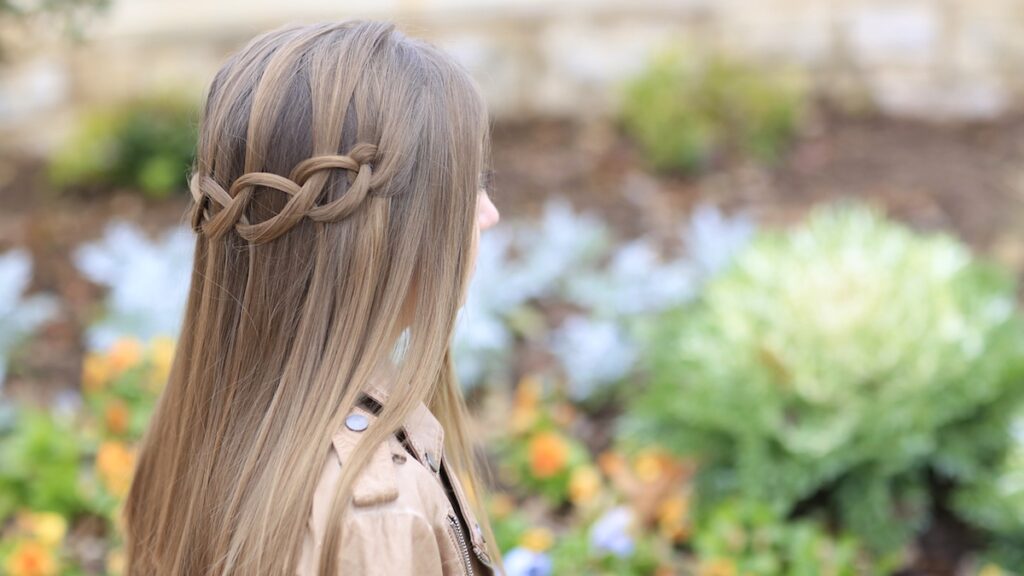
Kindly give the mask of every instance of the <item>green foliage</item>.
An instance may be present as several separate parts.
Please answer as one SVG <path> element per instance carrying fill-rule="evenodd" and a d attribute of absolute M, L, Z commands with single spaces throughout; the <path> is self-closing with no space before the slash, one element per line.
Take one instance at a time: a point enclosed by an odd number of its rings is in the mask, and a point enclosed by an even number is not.
<path fill-rule="evenodd" d="M 0 405 L 0 522 L 7 527 L 0 536 L 0 563 L 23 554 L 27 562 L 50 562 L 60 574 L 96 574 L 95 554 L 106 553 L 108 565 L 115 566 L 122 562 L 120 513 L 134 467 L 134 444 L 141 438 L 160 391 L 166 382 L 174 351 L 174 341 L 158 337 L 145 346 L 133 339 L 121 339 L 103 353 L 87 353 L 82 369 L 83 411 L 73 418 L 20 406 Z M 91 569 L 86 572 L 76 565 L 80 558 L 63 553 L 74 549 L 82 536 L 89 539 Z M 103 540 L 95 540 L 95 530 L 102 526 Z M 62 545 L 67 534 L 71 545 Z M 74 527 L 88 526 L 81 532 Z"/>
<path fill-rule="evenodd" d="M 595 550 L 590 540 L 587 525 L 579 524 L 569 531 L 560 535 L 555 545 L 549 552 L 552 562 L 551 574 L 569 576 L 641 576 L 655 574 L 659 565 L 659 561 L 654 539 L 648 534 L 634 533 L 634 548 L 629 554 L 621 555 Z"/>
<path fill-rule="evenodd" d="M 81 24 L 88 18 L 107 9 L 111 0 L 36 0 L 32 1 L 12 0 L 0 0 L 0 29 L 12 31 L 20 28 L 23 34 L 26 25 L 39 21 L 40 25 L 52 31 L 55 24 L 60 25 L 68 35 L 74 38 L 80 36 Z M 0 65 L 7 55 L 5 51 L 7 39 L 0 33 Z"/>
<path fill-rule="evenodd" d="M 880 573 L 874 567 L 870 570 L 856 540 L 849 535 L 836 539 L 815 523 L 809 520 L 788 522 L 765 505 L 747 501 L 731 500 L 717 507 L 707 524 L 695 537 L 694 544 L 699 573 L 720 574 L 742 574 L 752 576 L 854 576 Z"/>
<path fill-rule="evenodd" d="M 188 102 L 174 96 L 136 100 L 110 108 L 95 110 L 86 115 L 71 137 L 52 158 L 49 168 L 50 179 L 57 186 L 65 188 L 134 188 L 151 197 L 164 197 L 176 190 L 185 189 L 185 175 L 192 161 L 196 139 L 194 122 L 195 108 Z"/>
<path fill-rule="evenodd" d="M 492 528 L 494 532 L 495 540 L 499 548 L 504 551 L 510 550 L 516 546 L 520 540 L 522 536 L 532 525 L 531 521 L 519 510 L 515 510 L 510 512 L 502 514 L 491 514 Z"/>
<path fill-rule="evenodd" d="M 986 532 L 990 539 L 989 553 L 992 558 L 1004 565 L 1024 567 L 1024 419 L 1016 425 L 1020 428 L 1017 440 L 993 474 L 983 476 L 958 491 L 954 498 L 954 505 L 959 514 Z"/>
<path fill-rule="evenodd" d="M 1008 443 L 1007 424 L 1020 398 L 1024 339 L 1011 276 L 974 258 L 966 248 L 946 235 L 920 236 L 861 207 L 818 209 L 804 226 L 787 233 L 763 233 L 714 281 L 695 305 L 654 319 L 646 332 L 651 385 L 633 401 L 620 433 L 661 444 L 702 461 L 698 485 L 698 515 L 725 496 L 737 494 L 769 504 L 777 514 L 790 514 L 798 503 L 811 501 L 838 512 L 838 521 L 879 553 L 891 552 L 927 519 L 927 470 L 960 483 L 986 476 Z"/>
<path fill-rule="evenodd" d="M 36 510 L 57 512 L 63 515 L 71 515 L 87 509 L 79 490 L 79 461 L 83 456 L 78 436 L 70 422 L 57 418 L 48 412 L 22 407 L 9 428 L 0 433 L 0 519 L 6 518 L 19 508 L 26 507 Z"/>
<path fill-rule="evenodd" d="M 31 2 L 19 2 L 15 0 L 0 0 L 0 17 L 24 18 L 46 14 L 61 15 L 67 15 L 79 11 L 94 11 L 106 8 L 109 4 L 109 0 L 42 0 Z"/>
<path fill-rule="evenodd" d="M 626 131 L 639 142 L 652 165 L 659 170 L 690 172 L 696 171 L 717 155 L 735 154 L 770 163 L 778 158 L 796 134 L 806 98 L 804 89 L 793 75 L 777 70 L 771 71 L 719 54 L 703 58 L 693 57 L 680 49 L 659 54 L 645 70 L 626 86 L 621 115 Z"/>

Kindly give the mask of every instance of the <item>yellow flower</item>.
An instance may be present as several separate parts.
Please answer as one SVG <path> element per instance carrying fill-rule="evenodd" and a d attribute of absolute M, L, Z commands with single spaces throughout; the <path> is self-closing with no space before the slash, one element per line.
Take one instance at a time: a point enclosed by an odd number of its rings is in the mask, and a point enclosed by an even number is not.
<path fill-rule="evenodd" d="M 67 520 L 59 514 L 51 512 L 37 512 L 25 511 L 18 514 L 16 523 L 19 530 L 46 546 L 53 547 L 61 543 L 67 531 Z"/>
<path fill-rule="evenodd" d="M 536 409 L 543 390 L 541 381 L 535 376 L 530 375 L 522 377 L 516 387 L 515 396 L 515 407 L 520 408 Z"/>
<path fill-rule="evenodd" d="M 553 543 L 553 535 L 550 530 L 544 527 L 535 527 L 527 530 L 521 537 L 520 545 L 524 548 L 537 552 L 543 552 L 549 549 Z"/>
<path fill-rule="evenodd" d="M 108 404 L 105 411 L 105 422 L 107 430 L 112 434 L 117 435 L 121 435 L 127 432 L 130 419 L 130 413 L 127 405 L 121 399 L 115 399 Z"/>
<path fill-rule="evenodd" d="M 510 429 L 513 434 L 521 434 L 529 429 L 537 421 L 537 413 L 532 410 L 514 408 L 510 420 Z"/>
<path fill-rule="evenodd" d="M 556 405 L 552 408 L 552 417 L 555 422 L 564 427 L 568 427 L 573 421 L 576 415 L 576 410 L 572 405 L 566 402 L 563 402 Z"/>
<path fill-rule="evenodd" d="M 601 453 L 597 459 L 598 465 L 603 472 L 609 476 L 614 476 L 621 472 L 625 465 L 623 457 L 615 451 L 608 450 Z"/>
<path fill-rule="evenodd" d="M 987 564 L 978 572 L 977 576 L 1005 576 L 1006 572 L 1000 567 L 996 565 L 992 564 Z"/>
<path fill-rule="evenodd" d="M 689 508 L 689 500 L 681 493 L 667 498 L 659 504 L 656 513 L 659 531 L 664 537 L 672 541 L 683 541 L 689 534 L 687 523 Z"/>
<path fill-rule="evenodd" d="M 513 409 L 510 420 L 510 429 L 513 434 L 521 434 L 527 431 L 538 420 L 538 413 L 533 409 L 517 407 Z"/>
<path fill-rule="evenodd" d="M 539 401 L 542 389 L 541 383 L 536 377 L 526 376 L 521 379 L 516 388 L 511 417 L 510 428 L 513 433 L 523 433 L 537 421 Z"/>
<path fill-rule="evenodd" d="M 112 374 L 111 367 L 106 357 L 98 355 L 94 353 L 89 353 L 83 361 L 82 370 L 82 387 L 85 392 L 93 393 L 102 390 L 111 378 Z"/>
<path fill-rule="evenodd" d="M 698 570 L 698 576 L 736 576 L 737 570 L 735 563 L 728 559 L 714 558 L 710 560 L 702 562 Z"/>
<path fill-rule="evenodd" d="M 120 575 L 124 573 L 126 560 L 123 549 L 112 549 L 107 555 L 106 560 L 106 570 L 108 574 L 115 575 Z"/>
<path fill-rule="evenodd" d="M 507 493 L 497 493 L 490 497 L 490 514 L 496 519 L 504 518 L 510 514 L 515 508 L 515 502 Z"/>
<path fill-rule="evenodd" d="M 119 374 L 124 371 L 136 365 L 141 360 L 143 351 L 142 346 L 138 340 L 130 338 L 121 338 L 112 345 L 107 355 L 110 365 L 115 375 Z"/>
<path fill-rule="evenodd" d="M 134 464 L 134 453 L 122 442 L 108 441 L 101 444 L 97 457 L 96 466 L 104 486 L 114 495 L 123 498 L 127 493 L 131 482 Z"/>
<path fill-rule="evenodd" d="M 6 564 L 6 568 L 8 576 L 52 576 L 58 573 L 59 566 L 53 550 L 39 542 L 25 541 L 17 545 L 8 558 Z"/>
<path fill-rule="evenodd" d="M 569 450 L 567 442 L 560 434 L 550 431 L 537 433 L 531 440 L 529 446 L 529 458 L 531 470 L 536 477 L 543 478 L 553 476 L 562 470 L 567 462 Z"/>
<path fill-rule="evenodd" d="M 175 342 L 172 338 L 166 337 L 158 337 L 151 340 L 149 353 L 152 364 L 152 369 L 150 375 L 150 381 L 154 389 L 159 389 L 163 387 L 169 377 L 175 350 Z"/>
<path fill-rule="evenodd" d="M 644 482 L 652 482 L 660 478 L 665 471 L 665 463 L 663 455 L 655 449 L 645 449 L 639 453 L 634 462 L 634 470 L 638 478 Z"/>
<path fill-rule="evenodd" d="M 571 501 L 578 506 L 583 505 L 593 500 L 599 492 L 601 487 L 601 477 L 597 470 L 593 466 L 585 465 L 574 469 L 570 477 L 568 490 Z"/>

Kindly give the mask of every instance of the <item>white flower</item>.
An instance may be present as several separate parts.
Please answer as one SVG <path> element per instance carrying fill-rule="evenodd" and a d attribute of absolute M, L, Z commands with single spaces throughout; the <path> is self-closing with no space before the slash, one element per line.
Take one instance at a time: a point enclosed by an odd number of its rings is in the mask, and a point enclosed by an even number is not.
<path fill-rule="evenodd" d="M 540 295 L 569 277 L 571 273 L 590 265 L 607 251 L 609 240 L 607 226 L 597 217 L 588 213 L 576 213 L 565 198 L 554 198 L 547 201 L 539 228 L 530 228 L 520 231 L 517 247 L 522 253 L 522 269 L 517 271 L 532 282 L 527 283 L 535 295 Z"/>
<path fill-rule="evenodd" d="M 696 208 L 689 221 L 679 232 L 692 261 L 708 274 L 716 273 L 729 263 L 735 253 L 752 238 L 754 227 L 752 221 L 744 215 L 730 218 L 723 215 L 721 211 L 711 205 L 701 205 Z"/>
<path fill-rule="evenodd" d="M 50 295 L 38 295 L 25 298 L 24 293 L 30 283 L 32 266 L 28 252 L 16 249 L 0 255 L 0 388 L 4 380 L 8 355 L 12 347 L 18 343 L 42 324 L 54 316 L 57 310 L 57 301 Z"/>
<path fill-rule="evenodd" d="M 612 317 L 658 311 L 689 300 L 695 294 L 697 271 L 689 261 L 681 258 L 663 263 L 652 243 L 646 239 L 638 239 L 623 245 L 614 252 L 607 265 L 569 279 L 566 290 L 568 299 L 604 317 Z"/>
<path fill-rule="evenodd" d="M 564 321 L 562 325 L 551 334 L 550 349 L 559 360 L 567 375 L 570 395 L 574 400 L 581 400 L 590 396 L 594 391 L 626 376 L 634 366 L 637 355 L 635 346 L 626 336 L 621 326 L 616 323 L 583 316 L 572 316 Z"/>
<path fill-rule="evenodd" d="M 506 553 L 503 560 L 506 570 L 506 576 L 549 576 L 552 571 L 552 562 L 550 558 L 547 554 L 541 552 L 537 552 L 521 547 L 516 547 Z"/>
<path fill-rule="evenodd" d="M 597 551 L 607 552 L 620 557 L 626 557 L 633 553 L 635 544 L 630 532 L 631 526 L 634 520 L 632 510 L 624 506 L 616 506 L 602 515 L 590 529 L 590 546 Z"/>
<path fill-rule="evenodd" d="M 480 383 L 489 375 L 504 372 L 510 361 L 513 336 L 510 330 L 510 317 L 532 300 L 553 296 L 566 280 L 601 256 L 607 245 L 607 231 L 605 225 L 594 216 L 575 212 L 566 200 L 557 198 L 547 201 L 540 220 L 511 223 L 481 234 L 475 273 L 457 322 L 453 348 L 460 381 L 467 389 Z"/>
<path fill-rule="evenodd" d="M 184 311 L 191 274 L 194 240 L 191 232 L 184 228 L 175 228 L 167 232 L 159 240 L 151 241 L 136 227 L 126 222 L 115 222 L 108 226 L 102 239 L 79 248 L 74 255 L 75 264 L 82 274 L 95 283 L 109 288 L 106 304 L 106 315 L 100 322 L 90 327 L 87 334 L 88 344 L 93 349 L 104 349 L 120 337 L 129 336 L 147 340 L 159 335 L 177 336 Z"/>

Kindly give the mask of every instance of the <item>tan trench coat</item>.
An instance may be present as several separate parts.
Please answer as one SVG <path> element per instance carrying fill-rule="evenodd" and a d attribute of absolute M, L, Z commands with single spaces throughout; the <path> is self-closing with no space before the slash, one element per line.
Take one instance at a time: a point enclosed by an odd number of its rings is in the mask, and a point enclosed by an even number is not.
<path fill-rule="evenodd" d="M 484 537 L 457 476 L 449 476 L 443 451 L 444 429 L 425 404 L 421 403 L 400 431 L 379 446 L 368 465 L 358 477 L 354 486 L 353 501 L 346 516 L 340 553 L 341 575 L 436 576 L 491 576 L 496 573 L 484 545 Z M 365 393 L 370 398 L 356 407 L 332 440 L 333 449 L 326 459 L 319 479 L 297 569 L 296 576 L 316 576 L 330 503 L 344 462 L 365 428 L 373 424 L 375 411 L 386 401 L 387 390 L 378 383 L 373 383 Z"/>

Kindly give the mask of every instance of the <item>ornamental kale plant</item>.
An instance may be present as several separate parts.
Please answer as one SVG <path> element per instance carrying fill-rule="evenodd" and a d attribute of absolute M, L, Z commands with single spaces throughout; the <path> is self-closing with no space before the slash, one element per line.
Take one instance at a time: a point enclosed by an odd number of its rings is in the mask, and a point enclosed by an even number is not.
<path fill-rule="evenodd" d="M 766 502 L 782 515 L 813 508 L 834 513 L 842 528 L 857 535 L 877 552 L 892 552 L 928 519 L 930 477 L 961 484 L 989 474 L 1010 441 L 1007 425 L 1020 398 L 1024 340 L 1010 275 L 973 257 L 967 248 L 946 235 L 919 235 L 860 206 L 821 208 L 801 227 L 790 232 L 762 233 L 719 275 L 710 281 L 696 302 L 659 316 L 646 327 L 643 350 L 651 372 L 651 383 L 635 397 L 619 431 L 626 439 L 658 442 L 679 453 L 698 456 L 703 462 L 698 482 L 698 516 L 708 512 L 721 497 L 737 495 Z"/>
<path fill-rule="evenodd" d="M 1024 566 L 1024 413 L 1012 425 L 1013 445 L 993 474 L 978 478 L 977 482 L 965 486 L 955 494 L 954 505 L 961 515 L 982 530 L 988 541 L 987 554 L 994 560 L 1006 566 Z"/>

